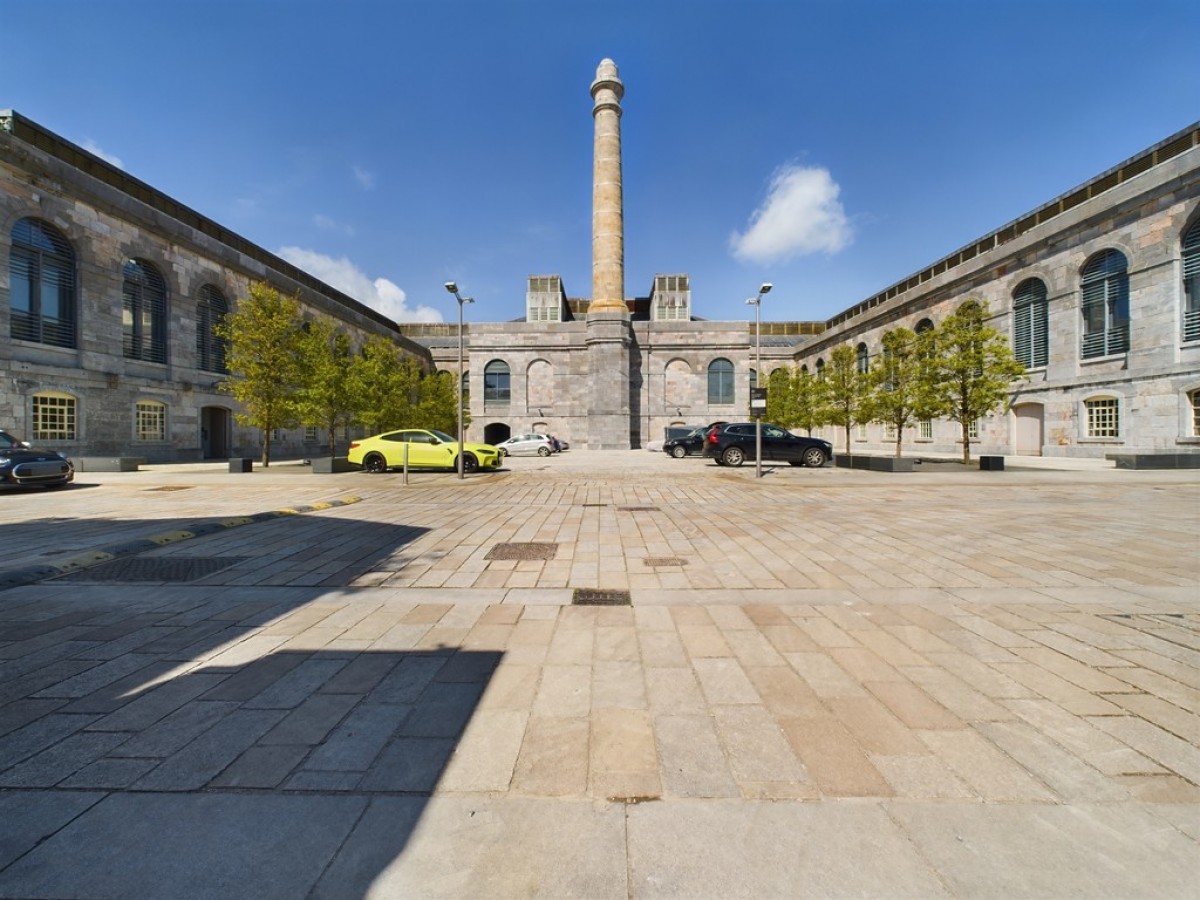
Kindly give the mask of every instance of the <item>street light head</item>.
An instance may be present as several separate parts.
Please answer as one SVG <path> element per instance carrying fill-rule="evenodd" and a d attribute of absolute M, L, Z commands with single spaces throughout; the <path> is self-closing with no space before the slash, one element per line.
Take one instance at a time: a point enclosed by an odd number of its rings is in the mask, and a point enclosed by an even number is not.
<path fill-rule="evenodd" d="M 447 281 L 444 285 L 445 289 L 449 292 L 453 294 L 458 294 L 458 287 L 455 281 Z"/>
<path fill-rule="evenodd" d="M 468 304 L 472 304 L 476 301 L 471 297 L 462 297 L 458 299 L 460 299 L 460 303 Z"/>
<path fill-rule="evenodd" d="M 768 293 L 773 289 L 773 284 L 768 282 L 763 282 L 759 290 L 760 296 Z"/>
<path fill-rule="evenodd" d="M 753 305 L 757 306 L 761 300 L 758 296 L 753 298 L 749 298 L 745 300 L 745 305 Z"/>

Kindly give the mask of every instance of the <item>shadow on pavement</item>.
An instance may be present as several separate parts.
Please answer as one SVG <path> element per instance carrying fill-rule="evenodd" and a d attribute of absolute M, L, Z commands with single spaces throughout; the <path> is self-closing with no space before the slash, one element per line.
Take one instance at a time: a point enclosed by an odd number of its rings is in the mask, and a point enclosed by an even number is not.
<path fill-rule="evenodd" d="M 237 614 L 235 629 L 306 613 L 307 600 L 286 604 L 206 596 L 191 610 L 174 601 L 149 610 L 149 589 L 133 587 L 127 606 L 78 604 L 74 614 L 38 618 L 36 604 L 7 604 L 0 612 L 0 680 L 0 897 L 275 897 L 364 895 L 375 877 L 403 851 L 504 654 L 440 646 L 425 650 L 369 651 L 284 649 L 292 635 L 259 630 L 239 641 L 219 616 Z M 398 643 L 430 627 L 419 606 L 412 625 L 399 616 L 389 632 Z"/>

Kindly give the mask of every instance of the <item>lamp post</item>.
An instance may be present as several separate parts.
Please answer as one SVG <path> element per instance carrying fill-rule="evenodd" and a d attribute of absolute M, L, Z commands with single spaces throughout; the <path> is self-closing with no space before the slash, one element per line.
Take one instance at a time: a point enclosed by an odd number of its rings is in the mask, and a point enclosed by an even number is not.
<path fill-rule="evenodd" d="M 456 297 L 458 304 L 458 365 L 456 399 L 457 399 L 458 453 L 456 462 L 457 476 L 460 480 L 464 478 L 464 421 L 463 398 L 464 349 L 463 334 L 463 304 L 475 302 L 469 297 L 462 297 L 455 281 L 449 281 L 444 284 L 445 289 Z"/>
<path fill-rule="evenodd" d="M 761 388 L 762 373 L 761 368 L 761 302 L 764 295 L 771 291 L 773 284 L 765 282 L 760 287 L 757 296 L 746 300 L 746 304 L 755 306 L 755 388 Z M 761 409 L 756 409 L 756 461 L 755 478 L 762 478 L 762 413 Z"/>

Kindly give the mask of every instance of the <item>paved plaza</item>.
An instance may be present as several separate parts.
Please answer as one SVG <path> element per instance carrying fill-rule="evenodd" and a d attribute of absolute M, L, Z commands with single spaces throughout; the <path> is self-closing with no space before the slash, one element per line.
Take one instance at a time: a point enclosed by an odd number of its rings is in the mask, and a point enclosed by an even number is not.
<path fill-rule="evenodd" d="M 501 473 L 317 474 L 295 462 L 235 475 L 220 465 L 155 466 L 128 473 L 82 473 L 67 491 L 0 494 L 0 898 L 419 897 L 1060 897 L 1196 898 L 1200 867 L 1200 471 L 1120 471 L 1100 462 L 1031 460 L 994 473 L 931 460 L 909 473 L 779 467 L 730 469 L 655 453 L 570 451 L 557 457 L 511 459 Z"/>

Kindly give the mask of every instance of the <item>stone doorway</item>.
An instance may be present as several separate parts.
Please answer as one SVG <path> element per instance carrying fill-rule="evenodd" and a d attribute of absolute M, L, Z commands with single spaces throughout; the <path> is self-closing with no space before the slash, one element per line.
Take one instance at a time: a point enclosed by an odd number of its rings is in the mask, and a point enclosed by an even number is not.
<path fill-rule="evenodd" d="M 1015 421 L 1015 451 L 1017 455 L 1032 456 L 1041 456 L 1044 442 L 1044 408 L 1042 404 L 1028 403 L 1014 407 Z"/>
<path fill-rule="evenodd" d="M 230 429 L 230 411 L 224 407 L 206 406 L 201 409 L 201 454 L 203 459 L 224 459 L 229 457 Z"/>

